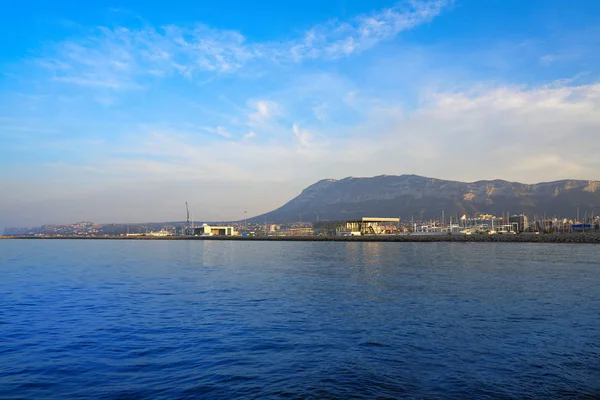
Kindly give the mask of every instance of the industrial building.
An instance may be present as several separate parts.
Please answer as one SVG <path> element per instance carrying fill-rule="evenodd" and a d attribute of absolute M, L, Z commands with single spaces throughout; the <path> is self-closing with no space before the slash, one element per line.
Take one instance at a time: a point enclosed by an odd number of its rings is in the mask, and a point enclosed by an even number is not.
<path fill-rule="evenodd" d="M 235 233 L 233 226 L 211 226 L 207 224 L 203 224 L 202 226 L 193 228 L 193 236 L 233 236 Z"/>
<path fill-rule="evenodd" d="M 398 233 L 399 229 L 398 225 L 401 219 L 397 218 L 367 217 L 364 217 L 358 220 L 352 220 L 346 221 L 345 230 L 341 230 L 337 232 L 337 235 L 342 236 L 369 235 L 376 235 L 393 234 Z"/>

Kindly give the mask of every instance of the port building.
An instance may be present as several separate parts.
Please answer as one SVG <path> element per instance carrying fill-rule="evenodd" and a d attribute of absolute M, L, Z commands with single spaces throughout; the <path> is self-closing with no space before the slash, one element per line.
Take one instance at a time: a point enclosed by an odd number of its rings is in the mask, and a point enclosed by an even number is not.
<path fill-rule="evenodd" d="M 193 236 L 233 236 L 235 233 L 233 226 L 212 226 L 207 224 L 203 224 L 202 226 L 193 228 Z"/>
<path fill-rule="evenodd" d="M 360 219 L 346 221 L 345 230 L 336 232 L 338 236 L 376 235 L 393 234 L 398 233 L 399 229 L 398 224 L 399 226 L 400 218 L 368 217 L 363 217 Z"/>

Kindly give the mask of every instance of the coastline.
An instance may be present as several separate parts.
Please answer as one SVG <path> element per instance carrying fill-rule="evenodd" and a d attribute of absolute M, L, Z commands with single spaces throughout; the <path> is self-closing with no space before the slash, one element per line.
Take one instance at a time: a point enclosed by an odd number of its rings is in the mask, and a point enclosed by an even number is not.
<path fill-rule="evenodd" d="M 43 237 L 35 236 L 0 236 L 0 239 L 13 240 L 17 239 L 34 240 L 155 240 L 161 240 L 240 241 L 279 241 L 302 242 L 425 242 L 493 243 L 505 242 L 510 243 L 579 243 L 600 244 L 600 233 L 592 232 L 584 233 L 537 234 L 496 235 L 393 235 L 343 236 L 339 237 L 333 236 L 238 236 L 130 236 L 47 236 Z"/>

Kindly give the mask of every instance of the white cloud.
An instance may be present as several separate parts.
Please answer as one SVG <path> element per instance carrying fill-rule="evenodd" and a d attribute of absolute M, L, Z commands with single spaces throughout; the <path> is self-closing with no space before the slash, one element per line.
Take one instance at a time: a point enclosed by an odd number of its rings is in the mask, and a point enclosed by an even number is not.
<path fill-rule="evenodd" d="M 224 127 L 218 126 L 216 130 L 216 133 L 221 136 L 226 138 L 230 138 L 231 136 L 231 135 Z"/>
<path fill-rule="evenodd" d="M 252 110 L 249 116 L 250 122 L 264 122 L 274 117 L 281 115 L 282 112 L 281 107 L 278 103 L 268 100 L 249 101 L 249 105 Z"/>
<path fill-rule="evenodd" d="M 299 144 L 303 147 L 307 147 L 311 146 L 312 138 L 312 136 L 310 132 L 306 130 L 300 128 L 298 124 L 293 124 L 292 126 L 292 130 Z"/>
<path fill-rule="evenodd" d="M 258 102 L 257 105 L 258 111 L 261 116 L 267 117 L 269 109 L 266 103 L 264 102 Z"/>
<path fill-rule="evenodd" d="M 192 133 L 153 129 L 146 135 L 132 135 L 128 141 L 121 141 L 102 151 L 102 158 L 86 157 L 99 176 L 110 175 L 111 179 L 128 179 L 133 176 L 138 180 L 204 179 L 208 176 L 228 182 L 273 181 L 301 181 L 307 184 L 320 178 L 388 174 L 414 173 L 448 179 L 467 180 L 499 178 L 532 182 L 565 178 L 598 179 L 600 139 L 600 84 L 578 86 L 545 86 L 534 88 L 503 86 L 459 92 L 440 92 L 426 96 L 419 108 L 413 111 L 397 110 L 392 106 L 380 111 L 385 102 L 380 102 L 363 111 L 363 123 L 349 127 L 332 125 L 329 132 L 340 129 L 344 135 L 318 136 L 320 140 L 315 143 L 315 133 L 296 123 L 290 125 L 280 127 L 278 140 L 269 141 L 252 129 L 240 137 L 247 139 L 260 136 L 261 140 L 221 141 L 216 136 L 232 136 L 224 127 L 204 129 L 215 134 L 214 138 L 199 138 Z M 73 171 L 79 171 L 82 165 L 75 165 Z M 210 154 L 207 158 L 198 154 Z"/>
<path fill-rule="evenodd" d="M 258 42 L 248 42 L 244 35 L 236 31 L 215 29 L 199 24 L 193 27 L 169 25 L 158 28 L 147 27 L 138 29 L 100 27 L 91 32 L 87 38 L 70 40 L 59 43 L 51 50 L 52 55 L 39 59 L 39 64 L 50 71 L 55 81 L 96 88 L 119 90 L 142 86 L 144 79 L 164 77 L 175 74 L 190 78 L 202 73 L 221 74 L 236 71 L 251 61 L 276 62 L 298 62 L 308 59 L 336 59 L 371 48 L 379 42 L 390 39 L 402 32 L 428 22 L 440 13 L 451 0 L 439 0 L 419 1 L 413 0 L 367 15 L 362 15 L 343 22 L 333 21 L 311 28 L 299 39 Z"/>
<path fill-rule="evenodd" d="M 368 49 L 382 41 L 388 40 L 402 32 L 428 22 L 441 13 L 442 9 L 453 1 L 435 0 L 426 2 L 418 1 L 401 2 L 394 7 L 381 10 L 370 15 L 361 15 L 351 20 L 342 22 L 334 21 L 321 25 L 316 26 L 308 30 L 301 39 L 284 44 L 283 52 L 288 52 L 295 61 L 320 58 L 335 59 Z"/>
<path fill-rule="evenodd" d="M 421 170 L 415 172 L 453 179 L 484 179 L 494 177 L 532 182 L 565 178 L 599 179 L 600 163 L 595 150 L 600 148 L 600 136 L 593 133 L 600 128 L 600 84 L 578 86 L 546 86 L 535 88 L 510 87 L 504 86 L 482 91 L 451 93 L 438 93 L 429 97 L 421 109 L 398 117 L 382 139 L 388 149 L 395 149 L 397 156 L 413 162 Z"/>
<path fill-rule="evenodd" d="M 201 127 L 202 130 L 212 133 L 225 138 L 231 138 L 231 133 L 225 128 L 221 126 L 217 126 L 216 128 L 206 127 Z"/>
<path fill-rule="evenodd" d="M 259 135 L 263 138 L 272 138 L 280 136 L 283 131 L 282 120 L 285 116 L 285 113 L 282 106 L 278 102 L 262 99 L 264 100 L 255 100 L 247 102 L 247 108 L 243 111 L 245 120 L 244 125 L 254 133 Z"/>

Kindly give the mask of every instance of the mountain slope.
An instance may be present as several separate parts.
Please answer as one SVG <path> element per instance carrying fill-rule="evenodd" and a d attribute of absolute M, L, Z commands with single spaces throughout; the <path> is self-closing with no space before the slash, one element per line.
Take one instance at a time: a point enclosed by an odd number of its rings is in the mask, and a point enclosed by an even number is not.
<path fill-rule="evenodd" d="M 501 215 L 506 212 L 568 217 L 575 217 L 578 206 L 581 213 L 594 211 L 600 208 L 600 181 L 566 180 L 533 184 L 525 184 L 501 180 L 479 181 L 469 183 L 436 179 L 413 175 L 390 176 L 383 175 L 370 178 L 357 178 L 351 177 L 339 180 L 329 179 L 322 180 L 303 190 L 301 194 L 278 209 L 250 219 L 255 222 L 262 222 L 264 218 L 273 223 L 281 223 L 298 221 L 339 220 L 358 218 L 365 216 L 380 217 L 394 217 L 422 219 L 438 218 L 444 209 L 446 216 L 483 213 Z"/>

